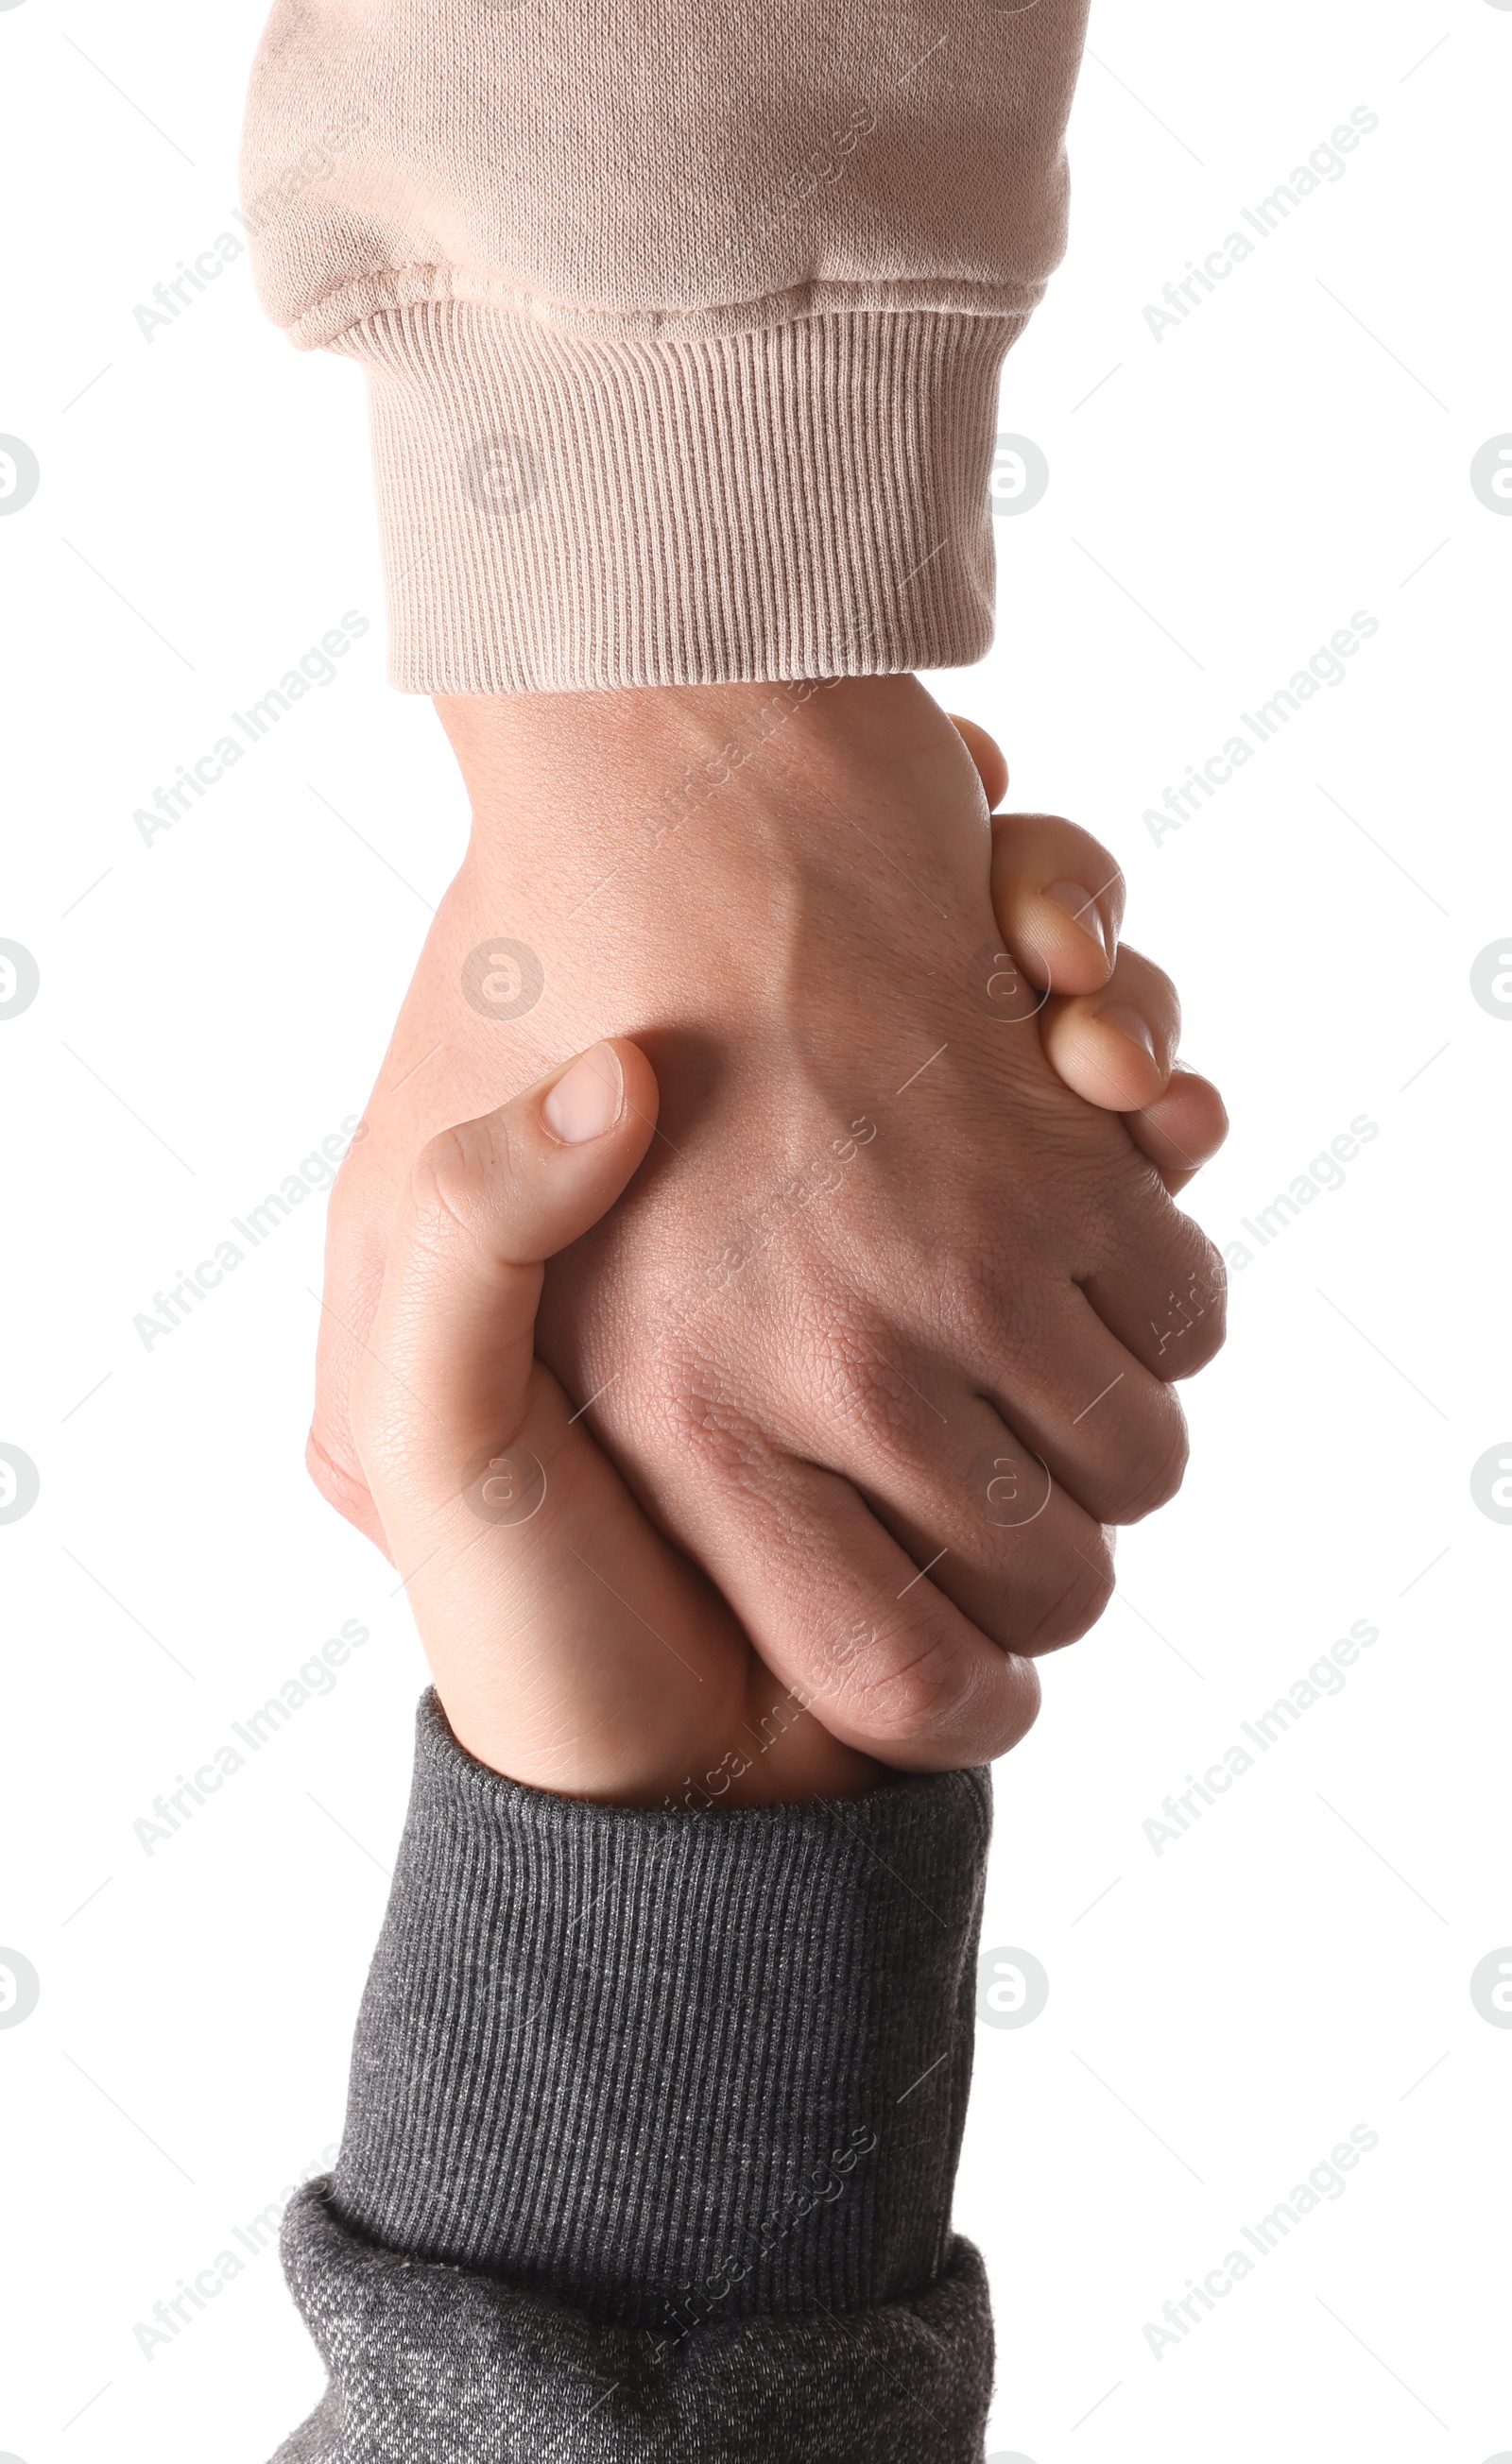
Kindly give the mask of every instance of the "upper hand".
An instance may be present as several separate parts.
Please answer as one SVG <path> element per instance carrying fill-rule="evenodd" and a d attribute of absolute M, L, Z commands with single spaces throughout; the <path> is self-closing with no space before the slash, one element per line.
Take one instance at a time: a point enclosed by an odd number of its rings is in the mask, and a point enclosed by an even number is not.
<path fill-rule="evenodd" d="M 335 1196 L 314 1461 L 324 1487 L 371 1530 L 376 1520 L 347 1428 L 346 1387 L 377 1303 L 389 1210 L 415 1147 L 440 1124 L 484 1108 L 599 1036 L 634 1028 L 656 1060 L 664 1095 L 659 1137 L 627 1201 L 550 1270 L 540 1347 L 661 1523 L 712 1576 L 779 1678 L 830 1701 L 837 1731 L 856 1747 L 926 1765 L 983 1758 L 1018 1731 L 1023 1695 L 1015 1659 L 1084 1632 L 1112 1587 L 1107 1524 L 1145 1513 L 1178 1485 L 1186 1439 L 1168 1381 L 1210 1357 L 1222 1323 L 1221 1269 L 1121 1118 L 1072 1094 L 1045 1055 L 1062 1019 L 1063 1067 L 1086 1058 L 1084 1000 L 1013 1025 L 991 1003 L 994 952 L 1028 929 L 993 915 L 987 807 L 959 737 L 911 679 L 833 687 L 549 697 L 448 707 L 479 817 L 474 852 L 439 913 L 368 1116 Z M 534 1009 L 501 1022 L 470 1005 L 460 987 L 470 956 L 500 934 L 539 954 L 546 983 Z M 669 777 L 704 776 L 696 755 L 725 774 L 654 838 Z M 781 729 L 731 762 L 754 702 L 790 697 Z"/>

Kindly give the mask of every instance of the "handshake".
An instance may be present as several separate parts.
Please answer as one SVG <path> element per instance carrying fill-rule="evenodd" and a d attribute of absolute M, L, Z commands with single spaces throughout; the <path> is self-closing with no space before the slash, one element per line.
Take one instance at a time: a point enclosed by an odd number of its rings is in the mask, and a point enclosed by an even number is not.
<path fill-rule="evenodd" d="M 1172 1197 L 1224 1136 L 1216 1089 L 1175 1063 L 1180 1010 L 1170 980 L 1121 940 L 1124 887 L 1109 852 L 1066 820 L 998 813 L 1007 765 L 980 729 L 947 720 L 911 678 L 883 678 L 794 697 L 791 718 L 665 848 L 633 828 L 648 781 L 708 749 L 710 692 L 602 695 L 603 720 L 577 742 L 549 696 L 442 705 L 475 803 L 474 847 L 438 915 L 365 1127 L 336 1186 L 312 1468 L 325 1494 L 385 1548 L 404 1577 L 451 1728 L 478 1762 L 536 1789 L 633 1806 L 742 1804 L 862 1793 L 895 1769 L 931 1771 L 987 1760 L 1018 1741 L 1037 1711 L 1036 1656 L 1084 1633 L 1112 1589 L 1110 1525 L 1139 1519 L 1179 1485 L 1186 1434 L 1169 1384 L 1205 1363 L 1222 1338 L 1222 1267 Z M 542 998 L 502 1025 L 462 998 L 466 958 L 492 934 L 522 941 L 541 959 Z"/>

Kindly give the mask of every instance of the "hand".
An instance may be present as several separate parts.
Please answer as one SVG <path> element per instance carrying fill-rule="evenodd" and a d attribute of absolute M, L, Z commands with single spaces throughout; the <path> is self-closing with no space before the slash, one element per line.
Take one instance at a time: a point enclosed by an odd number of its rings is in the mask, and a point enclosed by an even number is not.
<path fill-rule="evenodd" d="M 432 931 L 367 1120 L 335 1193 L 314 1466 L 327 1493 L 378 1531 L 346 1423 L 346 1386 L 377 1303 L 389 1210 L 416 1147 L 442 1123 L 484 1109 L 601 1036 L 634 1028 L 658 1063 L 664 1108 L 654 1155 L 625 1202 L 552 1267 L 539 1344 L 662 1527 L 706 1569 L 781 1681 L 823 1694 L 846 1666 L 841 1732 L 856 1748 L 930 1767 L 989 1756 L 1018 1727 L 1021 1690 L 1007 1654 L 1043 1650 L 1086 1631 L 1112 1587 L 1107 1522 L 1135 1519 L 1173 1492 L 1185 1436 L 1167 1380 L 1202 1365 L 1221 1338 L 1221 1268 L 1120 1119 L 1073 1096 L 1047 1064 L 1036 1023 L 1008 1024 L 988 992 L 998 944 L 986 803 L 959 734 L 910 678 L 819 687 L 740 687 L 451 703 L 442 710 L 474 795 L 475 843 Z M 540 1000 L 502 1018 L 477 1006 L 477 966 L 500 936 L 535 955 Z M 1101 907 L 1104 873 L 1080 885 Z"/>
<path fill-rule="evenodd" d="M 1211 1082 L 1175 1063 L 1181 1004 L 1169 978 L 1119 938 L 1126 895 L 1122 874 L 1106 848 L 1077 825 L 1056 816 L 992 813 L 991 900 L 1006 952 L 1034 985 L 1054 995 L 1038 1012 L 1042 1049 L 1064 1084 L 1096 1107 L 1120 1112 L 1135 1144 L 1155 1162 L 1168 1193 L 1175 1194 L 1220 1147 L 1229 1128 L 1222 1099 Z M 999 803 L 1010 782 L 1007 763 L 996 742 L 974 721 L 954 717 L 991 804 Z"/>
<path fill-rule="evenodd" d="M 545 1259 L 585 1233 L 618 1197 L 651 1144 L 657 1110 L 656 1080 L 635 1045 L 607 1042 L 492 1114 L 441 1133 L 422 1152 L 391 1221 L 381 1296 L 352 1390 L 352 1433 L 391 1554 L 412 1572 L 406 1586 L 442 1705 L 457 1740 L 482 1763 L 528 1786 L 612 1802 L 706 1808 L 861 1793 L 885 1779 L 881 1768 L 841 1744 L 764 1668 L 720 1595 L 643 1514 L 533 1347 Z M 1030 1662 L 1016 1668 L 1020 1729 L 1034 1718 L 1038 1686 Z"/>

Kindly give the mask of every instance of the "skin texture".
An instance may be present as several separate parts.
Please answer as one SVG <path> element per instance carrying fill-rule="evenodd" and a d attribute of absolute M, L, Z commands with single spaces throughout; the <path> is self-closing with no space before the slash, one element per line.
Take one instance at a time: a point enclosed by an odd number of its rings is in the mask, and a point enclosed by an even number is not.
<path fill-rule="evenodd" d="M 393 1215 L 381 1300 L 353 1387 L 353 1423 L 362 1461 L 395 1562 L 413 1570 L 408 1590 L 442 1704 L 457 1738 L 478 1759 L 527 1785 L 619 1803 L 705 1806 L 857 1793 L 884 1780 L 883 1768 L 840 1742 L 765 1668 L 713 1586 L 650 1524 L 550 1372 L 532 1356 L 545 1258 L 584 1234 L 615 1199 L 651 1146 L 657 1109 L 656 1080 L 634 1044 L 618 1039 L 488 1116 L 444 1133 L 424 1149 Z M 1034 1718 L 1038 1689 L 1032 1665 L 1012 1670 L 1020 1733 Z M 548 1106 L 558 1085 L 567 1087 L 574 1144 L 553 1135 Z"/>
<path fill-rule="evenodd" d="M 1061 818 L 1036 814 L 998 814 L 992 818 L 991 899 L 1004 944 L 1031 985 L 1052 991 L 1039 1015 L 1041 1049 L 1066 1086 L 1096 1107 L 1119 1112 L 1133 1142 L 1155 1162 L 1172 1195 L 1217 1151 L 1227 1133 L 1227 1113 L 1212 1084 L 1176 1063 L 1181 1020 L 1179 999 L 1168 976 L 1120 939 L 1124 903 L 1123 880 L 1108 852 L 1090 834 Z M 976 728 L 971 734 L 998 752 Z"/>
<path fill-rule="evenodd" d="M 388 1550 L 401 1567 L 438 1692 L 456 1735 L 478 1760 L 526 1785 L 608 1802 L 706 1808 L 860 1793 L 886 1781 L 887 1765 L 842 1741 L 855 1665 L 839 1667 L 823 1694 L 780 1686 L 708 1580 L 656 1530 L 534 1348 L 545 1259 L 585 1235 L 613 1203 L 643 1161 L 655 1135 L 659 1093 L 648 1062 L 630 1040 L 602 1045 L 491 1114 L 442 1133 L 422 1152 L 393 1210 L 380 1301 L 353 1381 L 351 1424 Z M 1032 1661 L 1006 1663 L 1018 1736 L 1033 1723 L 1040 1697 Z"/>
<path fill-rule="evenodd" d="M 817 687 L 751 687 L 453 703 L 441 708 L 475 803 L 474 846 L 435 921 L 360 1137 L 334 1194 L 313 1470 L 332 1502 L 382 1536 L 348 1419 L 352 1371 L 369 1335 L 410 1157 L 442 1125 L 498 1105 L 599 1038 L 634 1033 L 661 1081 L 661 1119 L 627 1199 L 575 1241 L 546 1277 L 536 1346 L 659 1527 L 705 1569 L 778 1684 L 830 1702 L 833 1730 L 857 1750 L 921 1769 L 989 1757 L 1023 1731 L 1023 1659 L 1085 1632 L 1112 1586 L 1108 1523 L 1137 1519 L 1174 1491 L 1186 1445 L 1169 1381 L 1201 1366 L 1222 1337 L 1222 1269 L 1166 1191 L 1221 1134 L 1221 1106 L 1206 1082 L 1167 1076 L 1178 1015 L 1167 979 L 1117 948 L 1123 884 L 1098 843 L 1045 816 L 990 825 L 980 777 L 961 736 L 911 678 Z M 508 1018 L 479 1008 L 463 988 L 521 981 L 488 958 L 498 935 L 535 954 L 540 997 Z M 996 992 L 1015 967 L 1022 980 L 1006 1015 Z"/>

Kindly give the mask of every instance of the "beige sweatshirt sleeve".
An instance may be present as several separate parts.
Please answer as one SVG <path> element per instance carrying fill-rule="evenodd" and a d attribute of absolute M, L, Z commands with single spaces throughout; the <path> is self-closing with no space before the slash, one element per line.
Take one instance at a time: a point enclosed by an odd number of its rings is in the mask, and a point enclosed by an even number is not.
<path fill-rule="evenodd" d="M 1086 0 L 923 0 L 918 13 L 860 0 L 277 0 L 253 69 L 243 156 L 243 202 L 263 304 L 300 347 L 333 347 L 360 361 L 368 381 L 395 684 L 416 693 L 477 693 L 879 673 L 972 662 L 990 641 L 993 575 L 988 490 L 1000 367 L 1064 246 L 1064 127 L 1081 46 Z"/>

